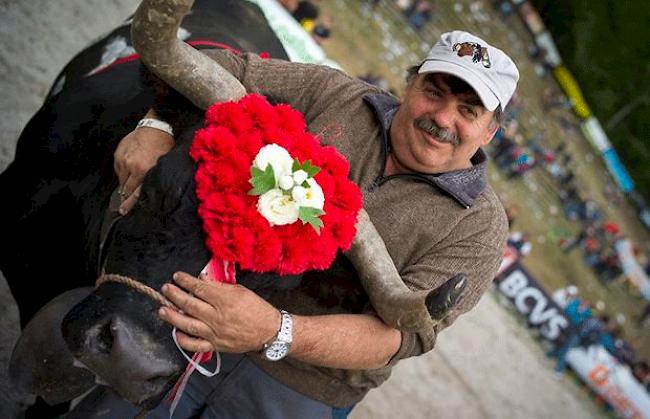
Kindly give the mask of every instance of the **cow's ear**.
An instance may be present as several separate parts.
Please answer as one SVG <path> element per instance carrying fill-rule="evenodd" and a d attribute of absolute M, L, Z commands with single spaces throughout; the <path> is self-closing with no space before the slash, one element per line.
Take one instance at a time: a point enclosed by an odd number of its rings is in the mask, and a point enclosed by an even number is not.
<path fill-rule="evenodd" d="M 53 405 L 70 400 L 83 394 L 95 385 L 94 374 L 87 370 L 73 365 L 74 360 L 62 336 L 61 329 L 61 323 L 64 317 L 72 308 L 93 291 L 93 287 L 85 287 L 71 290 L 59 295 L 43 307 L 25 327 L 15 346 L 10 360 L 9 371 L 10 378 L 19 391 L 40 396 L 49 404 Z"/>

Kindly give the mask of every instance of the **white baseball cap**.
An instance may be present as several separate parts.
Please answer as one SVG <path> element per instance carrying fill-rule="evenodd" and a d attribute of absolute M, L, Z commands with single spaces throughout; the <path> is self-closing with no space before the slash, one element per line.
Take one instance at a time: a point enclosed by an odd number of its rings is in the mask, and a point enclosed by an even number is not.
<path fill-rule="evenodd" d="M 493 111 L 500 105 L 503 110 L 514 94 L 519 76 L 518 70 L 512 59 L 501 50 L 490 45 L 482 39 L 463 31 L 445 32 L 431 50 L 423 62 L 418 72 L 423 73 L 437 72 L 450 74 L 467 82 L 477 93 L 486 109 Z"/>

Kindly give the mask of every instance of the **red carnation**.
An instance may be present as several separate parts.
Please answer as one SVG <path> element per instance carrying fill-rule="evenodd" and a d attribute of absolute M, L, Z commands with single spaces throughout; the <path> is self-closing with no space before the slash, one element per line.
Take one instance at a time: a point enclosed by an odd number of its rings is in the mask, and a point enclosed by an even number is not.
<path fill-rule="evenodd" d="M 271 105 L 263 96 L 249 95 L 239 101 L 213 105 L 206 113 L 206 126 L 196 132 L 190 151 L 191 156 L 198 164 L 195 180 L 199 204 L 198 213 L 203 222 L 207 246 L 213 255 L 213 260 L 238 263 L 241 269 L 259 272 L 275 272 L 281 274 L 298 274 L 308 270 L 329 268 L 339 249 L 348 250 L 356 232 L 355 226 L 357 214 L 362 204 L 361 191 L 347 178 L 349 166 L 343 157 L 332 147 L 323 147 L 313 135 L 305 131 L 306 125 L 301 114 L 287 105 Z M 283 225 L 272 225 L 258 210 L 258 196 L 248 195 L 251 188 L 251 167 L 262 147 L 273 144 L 283 148 L 303 165 L 307 161 L 321 169 L 313 178 L 322 190 L 325 201 L 322 207 L 325 213 L 320 216 L 321 226 L 317 234 L 315 226 L 298 221 Z M 274 199 L 285 199 L 281 193 L 277 192 Z"/>

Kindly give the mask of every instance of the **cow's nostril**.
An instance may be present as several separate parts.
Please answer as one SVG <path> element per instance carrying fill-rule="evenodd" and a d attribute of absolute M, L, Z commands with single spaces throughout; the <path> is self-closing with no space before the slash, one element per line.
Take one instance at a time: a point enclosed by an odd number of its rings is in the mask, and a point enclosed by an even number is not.
<path fill-rule="evenodd" d="M 114 334 L 116 330 L 114 322 L 110 321 L 98 326 L 96 333 L 95 340 L 95 346 L 98 351 L 105 354 L 110 354 L 112 350 L 114 341 Z"/>

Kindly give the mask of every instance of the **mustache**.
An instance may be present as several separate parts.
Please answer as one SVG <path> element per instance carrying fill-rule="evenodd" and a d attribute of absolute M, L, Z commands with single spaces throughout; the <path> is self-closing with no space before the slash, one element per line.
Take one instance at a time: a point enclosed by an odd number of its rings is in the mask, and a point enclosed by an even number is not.
<path fill-rule="evenodd" d="M 416 118 L 415 123 L 416 127 L 420 128 L 428 133 L 443 142 L 449 143 L 455 146 L 459 146 L 459 138 L 457 134 L 452 131 L 448 129 L 439 127 L 433 120 L 423 116 Z"/>

